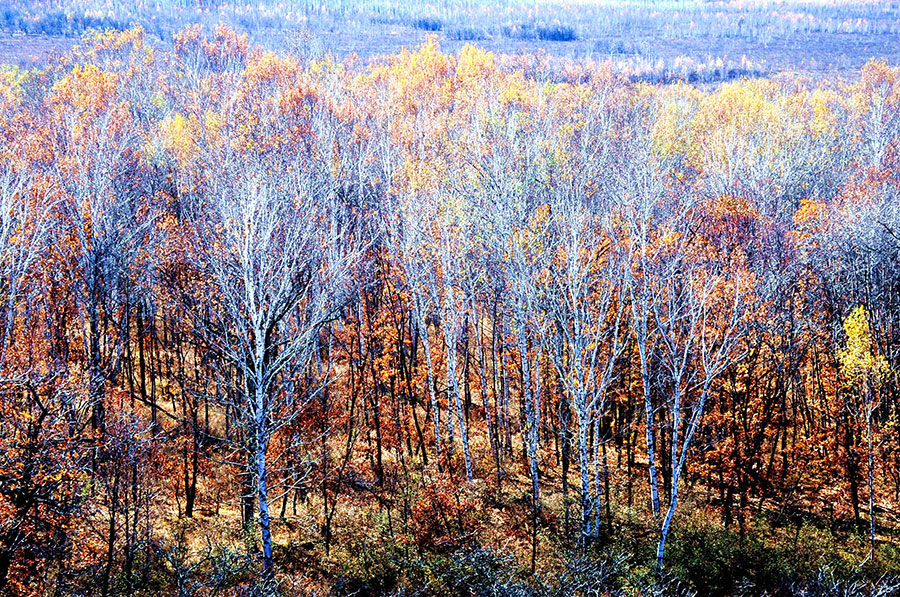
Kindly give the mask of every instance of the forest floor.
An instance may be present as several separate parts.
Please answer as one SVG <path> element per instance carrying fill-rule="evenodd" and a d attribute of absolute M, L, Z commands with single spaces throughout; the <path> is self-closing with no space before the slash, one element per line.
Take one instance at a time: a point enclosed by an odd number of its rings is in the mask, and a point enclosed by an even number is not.
<path fill-rule="evenodd" d="M 568 531 L 566 525 L 562 480 L 551 441 L 542 451 L 541 514 L 538 527 L 535 575 L 530 574 L 532 515 L 529 496 L 530 482 L 519 444 L 505 459 L 499 492 L 492 457 L 484 438 L 474 437 L 472 447 L 476 478 L 472 485 L 435 473 L 432 465 L 422 471 L 420 460 L 392 449 L 383 452 L 385 476 L 380 484 L 371 462 L 357 458 L 345 471 L 342 484 L 328 483 L 330 502 L 338 501 L 332 525 L 332 545 L 327 550 L 323 539 L 324 505 L 321 483 L 311 480 L 306 490 L 275 497 L 272 506 L 275 555 L 281 583 L 287 594 L 349 594 L 354 590 L 386 592 L 422 580 L 406 578 L 411 565 L 429 566 L 461 549 L 484 548 L 508 558 L 514 576 L 526 583 L 557 578 L 566 572 L 566 555 L 578 552 L 578 472 L 574 464 L 570 471 Z M 742 575 L 754 583 L 777 583 L 793 574 L 808 576 L 822 564 L 849 570 L 867 559 L 867 530 L 831 512 L 781 507 L 774 503 L 749 517 L 744 534 L 734 521 L 728 529 L 721 524 L 722 511 L 711 502 L 709 488 L 696 483 L 685 486 L 667 556 L 677 576 L 702 594 L 728 595 Z M 199 481 L 198 501 L 193 519 L 180 516 L 183 500 L 178 494 L 178 476 L 167 478 L 159 493 L 173 492 L 174 500 L 159 500 L 177 507 L 159 513 L 164 520 L 164 541 L 174 544 L 181 532 L 194 557 L 201 556 L 210 544 L 230 545 L 236 554 L 256 551 L 256 532 L 245 534 L 234 488 L 240 485 L 232 469 L 209 461 Z M 636 578 L 651 577 L 659 524 L 650 513 L 648 489 L 641 482 L 633 486 L 630 506 L 624 471 L 617 466 L 617 451 L 610 446 L 610 504 L 608 512 L 603 504 L 601 534 L 592 548 L 601 557 L 622 557 Z M 879 557 L 866 565 L 877 573 L 900 572 L 900 559 L 892 540 L 900 530 L 895 516 L 879 511 Z M 334 454 L 340 454 L 341 446 L 333 445 Z"/>

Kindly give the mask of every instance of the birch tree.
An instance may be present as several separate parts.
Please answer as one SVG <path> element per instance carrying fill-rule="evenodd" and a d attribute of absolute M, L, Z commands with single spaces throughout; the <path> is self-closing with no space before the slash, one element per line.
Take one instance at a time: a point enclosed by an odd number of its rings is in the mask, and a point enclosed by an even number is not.
<path fill-rule="evenodd" d="M 8 350 L 14 338 L 19 306 L 30 296 L 27 279 L 45 243 L 48 223 L 47 213 L 50 204 L 33 195 L 31 175 L 5 159 L 0 169 L 0 287 L 3 304 L 2 323 L 3 328 L 0 344 L 0 372 L 4 367 Z"/>
<path fill-rule="evenodd" d="M 543 303 L 547 314 L 544 333 L 544 341 L 563 388 L 570 398 L 576 415 L 581 492 L 582 534 L 585 539 L 597 535 L 600 515 L 599 496 L 601 492 L 599 464 L 596 449 L 591 456 L 589 436 L 606 408 L 607 390 L 613 378 L 614 367 L 622 349 L 621 326 L 623 318 L 623 303 L 621 295 L 622 261 L 618 254 L 617 239 L 610 229 L 610 215 L 598 216 L 590 213 L 578 200 L 570 200 L 554 206 L 553 226 L 556 256 L 547 277 L 548 287 Z M 598 432 L 594 437 L 595 448 L 601 440 Z"/>
<path fill-rule="evenodd" d="M 422 210 L 414 208 L 407 199 L 397 197 L 393 203 L 392 214 L 387 220 L 386 236 L 393 255 L 404 275 L 412 306 L 412 314 L 415 327 L 422 341 L 425 354 L 427 390 L 430 402 L 437 465 L 440 470 L 442 453 L 442 434 L 440 426 L 440 406 L 436 396 L 434 365 L 432 359 L 432 345 L 427 322 L 427 316 L 433 305 L 428 289 L 436 284 L 434 271 L 421 252 L 425 239 L 427 224 Z"/>
<path fill-rule="evenodd" d="M 116 75 L 91 66 L 76 68 L 56 86 L 50 106 L 54 128 L 50 142 L 54 155 L 53 174 L 61 192 L 57 208 L 59 220 L 53 230 L 55 245 L 66 272 L 73 280 L 74 298 L 80 321 L 86 364 L 92 428 L 103 430 L 106 386 L 116 376 L 121 363 L 131 299 L 131 277 L 147 264 L 142 262 L 154 224 L 152 213 L 148 208 L 147 190 L 139 162 L 141 131 L 125 101 L 117 97 L 114 86 Z M 83 87 L 97 88 L 97 94 L 88 99 L 79 96 Z"/>
<path fill-rule="evenodd" d="M 272 493 L 273 472 L 282 460 L 269 452 L 273 437 L 298 417 L 304 407 L 328 384 L 329 371 L 324 378 L 313 371 L 317 354 L 324 350 L 320 332 L 338 313 L 349 294 L 350 271 L 360 256 L 349 214 L 340 201 L 333 163 L 336 121 L 292 75 L 291 64 L 283 64 L 275 77 L 286 77 L 293 90 L 292 103 L 266 96 L 267 88 L 253 87 L 257 80 L 248 78 L 248 87 L 223 108 L 222 128 L 204 144 L 203 158 L 207 171 L 202 192 L 195 199 L 191 216 L 196 246 L 195 267 L 202 277 L 201 296 L 193 302 L 192 315 L 216 357 L 221 361 L 220 381 L 231 388 L 224 399 L 241 433 L 238 447 L 252 480 L 261 540 L 264 579 L 270 582 L 274 574 L 270 503 L 279 496 Z M 246 111 L 253 111 L 256 125 L 247 127 Z"/>
<path fill-rule="evenodd" d="M 636 155 L 626 153 L 626 168 L 620 172 L 620 183 L 624 201 L 624 214 L 629 226 L 628 251 L 628 265 L 626 269 L 625 284 L 629 300 L 632 331 L 639 359 L 645 427 L 651 507 L 654 517 L 659 517 L 660 507 L 657 469 L 656 432 L 655 425 L 656 411 L 652 401 L 653 369 L 653 358 L 656 338 L 654 333 L 653 308 L 655 293 L 651 269 L 657 259 L 654 233 L 659 205 L 665 193 L 664 180 L 664 168 L 651 152 L 638 150 Z"/>
<path fill-rule="evenodd" d="M 701 424 L 714 381 L 736 359 L 735 348 L 745 307 L 745 280 L 718 261 L 718 256 L 702 253 L 693 243 L 693 210 L 682 202 L 672 206 L 672 216 L 661 243 L 661 251 L 651 273 L 654 295 L 651 307 L 654 326 L 658 337 L 661 370 L 660 391 L 665 397 L 667 423 L 671 433 L 669 458 L 672 475 L 670 496 L 657 547 L 657 566 L 662 571 L 666 541 L 678 503 L 681 476 L 684 472 L 693 440 Z"/>

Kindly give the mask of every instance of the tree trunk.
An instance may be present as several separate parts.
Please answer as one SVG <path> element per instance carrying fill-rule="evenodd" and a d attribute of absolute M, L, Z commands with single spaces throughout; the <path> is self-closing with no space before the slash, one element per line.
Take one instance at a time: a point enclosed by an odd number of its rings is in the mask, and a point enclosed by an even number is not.
<path fill-rule="evenodd" d="M 872 425 L 872 409 L 869 403 L 867 404 L 866 421 L 867 425 L 868 471 L 869 515 L 870 521 L 870 556 L 874 556 L 876 539 L 875 532 L 875 499 L 874 466 L 873 436 Z M 869 397 L 867 392 L 867 402 Z"/>
<path fill-rule="evenodd" d="M 93 430 L 105 431 L 104 397 L 105 381 L 101 366 L 100 347 L 99 315 L 96 306 L 92 306 L 90 315 L 89 328 L 89 347 L 90 351 L 89 376 L 89 397 L 91 405 L 91 426 Z"/>
<path fill-rule="evenodd" d="M 447 366 L 448 386 L 452 394 L 453 402 L 456 415 L 456 419 L 462 443 L 467 483 L 473 483 L 473 473 L 469 447 L 467 427 L 460 396 L 457 371 L 456 339 L 453 333 L 449 335 L 453 337 L 447 337 Z M 452 416 L 448 418 L 448 423 L 453 420 Z"/>
<path fill-rule="evenodd" d="M 649 372 L 642 373 L 643 385 L 643 392 L 646 420 L 645 419 L 648 463 L 652 511 L 655 518 L 659 517 L 660 512 L 659 495 L 657 478 L 656 463 L 654 421 L 654 412 L 651 399 Z"/>
<path fill-rule="evenodd" d="M 427 326 L 420 312 L 418 315 L 420 323 L 420 327 L 426 359 L 426 364 L 427 380 L 432 411 L 434 433 L 435 439 L 436 460 L 439 472 L 441 469 L 441 457 L 442 453 L 439 408 L 436 396 L 435 390 L 430 341 Z"/>
<path fill-rule="evenodd" d="M 581 484 L 582 533 L 585 539 L 591 537 L 591 522 L 590 518 L 591 506 L 590 461 L 588 443 L 588 435 L 590 423 L 587 419 L 587 414 L 583 412 L 579 414 L 579 463 Z"/>
<path fill-rule="evenodd" d="M 657 548 L 657 566 L 658 572 L 662 572 L 664 568 L 664 554 L 666 541 L 677 505 L 678 497 L 677 477 L 673 482 L 670 504 L 662 525 L 660 537 Z"/>
<path fill-rule="evenodd" d="M 265 581 L 271 580 L 274 575 L 272 540 L 270 524 L 269 501 L 267 483 L 266 442 L 264 429 L 265 421 L 257 423 L 261 426 L 257 433 L 256 462 L 257 492 L 259 521 L 262 543 L 263 569 Z"/>

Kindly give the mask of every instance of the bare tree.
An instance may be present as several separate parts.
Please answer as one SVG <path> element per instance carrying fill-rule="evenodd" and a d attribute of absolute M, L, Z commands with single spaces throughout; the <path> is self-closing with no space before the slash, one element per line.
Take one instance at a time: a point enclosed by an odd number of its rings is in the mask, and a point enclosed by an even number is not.
<path fill-rule="evenodd" d="M 621 335 L 624 302 L 622 294 L 623 270 L 622 235 L 617 224 L 620 212 L 612 186 L 607 182 L 614 167 L 613 106 L 602 87 L 569 115 L 560 115 L 570 126 L 561 127 L 555 138 L 568 158 L 555 166 L 547 187 L 550 197 L 548 238 L 554 257 L 547 261 L 547 272 L 541 276 L 542 293 L 541 302 L 543 340 L 564 392 L 561 402 L 561 426 L 563 430 L 563 468 L 568 464 L 569 424 L 569 400 L 575 409 L 581 482 L 582 535 L 585 539 L 599 534 L 601 481 L 599 446 L 608 439 L 601 437 L 600 420 L 606 409 L 607 391 L 613 379 L 614 368 L 623 347 Z M 593 455 L 589 445 L 594 432 Z M 564 472 L 564 493 L 567 486 Z"/>
<path fill-rule="evenodd" d="M 631 323 L 633 335 L 638 353 L 642 385 L 651 505 L 654 516 L 658 518 L 660 511 L 657 466 L 655 419 L 656 413 L 652 401 L 653 366 L 652 362 L 655 342 L 653 319 L 654 290 L 651 269 L 657 258 L 653 234 L 659 204 L 665 194 L 664 177 L 665 167 L 649 150 L 649 143 L 639 140 L 634 146 L 629 147 L 624 159 L 626 166 L 620 173 L 621 192 L 626 200 L 623 207 L 629 230 L 629 264 L 626 270 L 625 284 L 628 294 L 631 311 Z"/>
<path fill-rule="evenodd" d="M 548 226 L 546 201 L 552 187 L 552 177 L 546 156 L 539 151 L 543 140 L 549 138 L 549 130 L 532 125 L 524 114 L 511 112 L 487 125 L 475 143 L 483 143 L 492 136 L 497 142 L 483 158 L 470 164 L 473 171 L 469 185 L 474 186 L 473 194 L 477 201 L 477 213 L 487 237 L 487 244 L 494 255 L 493 261 L 500 269 L 494 274 L 504 281 L 504 315 L 509 321 L 504 327 L 511 332 L 519 360 L 523 414 L 523 438 L 531 483 L 532 517 L 532 570 L 535 565 L 540 498 L 539 450 L 541 417 L 540 384 L 541 337 L 540 331 L 541 286 L 539 279 L 551 256 L 547 246 L 546 230 Z"/>
<path fill-rule="evenodd" d="M 327 385 L 330 370 L 322 378 L 309 370 L 321 348 L 320 330 L 338 313 L 348 293 L 351 269 L 358 258 L 359 249 L 353 241 L 348 216 L 340 209 L 332 173 L 312 143 L 303 148 L 283 147 L 258 151 L 237 151 L 230 141 L 207 148 L 208 175 L 204 194 L 195 201 L 193 219 L 197 253 L 195 265 L 205 278 L 193 314 L 212 351 L 222 359 L 221 381 L 232 386 L 224 399 L 242 433 L 239 446 L 253 480 L 261 536 L 264 573 L 270 580 L 274 574 L 270 520 L 272 469 L 281 460 L 268 454 L 272 438 L 299 416 L 303 407 Z M 330 156 L 326 129 L 319 132 L 322 152 Z M 211 300 L 215 309 L 205 309 Z"/>
<path fill-rule="evenodd" d="M 57 208 L 63 220 L 53 229 L 65 268 L 73 281 L 75 303 L 79 315 L 86 359 L 92 428 L 103 430 L 104 423 L 105 385 L 116 376 L 121 365 L 130 305 L 133 274 L 141 269 L 140 264 L 154 226 L 154 220 L 148 206 L 136 150 L 140 143 L 140 133 L 125 105 L 118 105 L 95 114 L 89 123 L 82 122 L 86 116 L 75 111 L 62 113 L 51 142 L 56 156 L 54 175 L 61 189 L 61 198 Z"/>
<path fill-rule="evenodd" d="M 433 296 L 429 289 L 436 286 L 435 273 L 432 265 L 422 253 L 428 228 L 426 213 L 418 206 L 414 206 L 409 198 L 396 197 L 393 203 L 392 214 L 386 221 L 388 228 L 385 235 L 392 250 L 392 254 L 405 278 L 406 285 L 409 290 L 414 325 L 422 341 L 425 354 L 426 370 L 426 379 L 431 410 L 437 464 L 440 470 L 442 453 L 442 434 L 440 426 L 440 408 L 436 394 L 434 368 L 432 357 L 432 345 L 427 322 L 428 314 L 434 307 Z"/>
<path fill-rule="evenodd" d="M 473 470 L 469 444 L 468 430 L 460 394 L 458 355 L 458 347 L 465 323 L 466 310 L 469 304 L 464 288 L 464 279 L 469 242 L 465 219 L 460 214 L 466 207 L 454 203 L 452 198 L 444 196 L 437 199 L 442 202 L 435 208 L 436 220 L 431 224 L 435 237 L 434 242 L 430 243 L 432 268 L 439 272 L 439 276 L 428 276 L 428 287 L 431 303 L 439 309 L 441 327 L 445 338 L 447 386 L 449 394 L 448 401 L 452 403 L 455 414 L 456 430 L 459 434 L 462 446 L 467 482 L 473 482 Z M 448 419 L 451 442 L 453 441 L 453 416 Z"/>
<path fill-rule="evenodd" d="M 678 503 L 680 482 L 694 437 L 702 421 L 705 406 L 715 380 L 737 357 L 734 350 L 745 306 L 743 294 L 746 290 L 739 274 L 729 269 L 714 255 L 699 255 L 697 247 L 691 246 L 693 225 L 691 208 L 679 202 L 675 204 L 667 228 L 672 233 L 661 241 L 661 250 L 651 272 L 653 289 L 652 314 L 660 349 L 661 366 L 665 374 L 660 380 L 665 399 L 670 431 L 670 465 L 672 473 L 670 497 L 657 548 L 657 566 L 662 571 L 666 541 Z"/>
<path fill-rule="evenodd" d="M 607 390 L 613 378 L 614 367 L 622 349 L 621 334 L 624 302 L 621 297 L 622 261 L 618 254 L 617 239 L 610 229 L 611 212 L 601 216 L 592 214 L 578 198 L 568 198 L 564 201 L 555 203 L 552 228 L 556 257 L 546 278 L 548 288 L 541 307 L 546 313 L 544 341 L 563 388 L 570 398 L 575 411 L 578 434 L 579 467 L 581 479 L 582 533 L 585 538 L 597 535 L 599 528 L 599 465 L 596 449 L 592 458 L 589 437 L 594 426 L 606 409 Z M 592 491 L 591 470 L 597 484 Z M 598 444 L 601 440 L 598 434 L 593 441 Z M 595 514 L 592 526 L 591 511 Z"/>
<path fill-rule="evenodd" d="M 28 298 L 27 278 L 36 259 L 47 240 L 46 236 L 48 225 L 47 213 L 50 205 L 31 194 L 31 175 L 5 161 L 0 166 L 0 288 L 3 304 L 2 322 L 3 328 L 0 343 L 0 372 L 6 362 L 7 351 L 13 341 L 19 305 Z"/>

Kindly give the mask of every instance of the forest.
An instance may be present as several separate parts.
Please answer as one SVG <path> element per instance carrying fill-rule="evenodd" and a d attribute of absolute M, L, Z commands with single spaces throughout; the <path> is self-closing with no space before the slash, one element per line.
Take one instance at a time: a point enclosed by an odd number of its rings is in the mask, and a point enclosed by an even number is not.
<path fill-rule="evenodd" d="M 265 50 L 231 27 L 193 25 L 174 33 L 168 47 L 152 41 L 142 27 L 88 31 L 72 49 L 40 68 L 3 67 L 0 77 L 0 595 L 517 595 L 676 596 L 698 595 L 889 596 L 900 592 L 900 69 L 875 58 L 846 77 L 741 78 L 714 86 L 634 81 L 604 60 L 561 60 L 544 53 L 503 54 L 468 45 L 446 53 L 434 35 L 415 48 L 364 60 L 314 51 L 307 45 Z"/>

